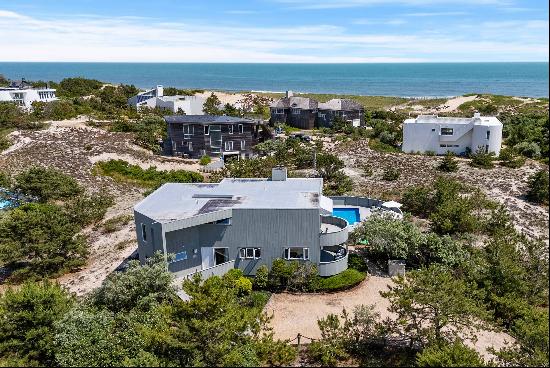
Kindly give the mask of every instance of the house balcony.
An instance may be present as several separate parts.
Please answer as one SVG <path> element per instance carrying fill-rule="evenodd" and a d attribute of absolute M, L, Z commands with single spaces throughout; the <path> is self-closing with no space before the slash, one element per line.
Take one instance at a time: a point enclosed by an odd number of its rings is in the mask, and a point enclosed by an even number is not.
<path fill-rule="evenodd" d="M 321 216 L 320 243 L 321 250 L 325 247 L 334 246 L 346 243 L 348 239 L 349 229 L 347 221 L 341 218 L 332 216 Z"/>
<path fill-rule="evenodd" d="M 346 247 L 340 246 L 326 248 L 321 250 L 321 259 L 319 265 L 319 275 L 325 277 L 334 275 L 344 271 L 348 268 L 348 252 Z"/>

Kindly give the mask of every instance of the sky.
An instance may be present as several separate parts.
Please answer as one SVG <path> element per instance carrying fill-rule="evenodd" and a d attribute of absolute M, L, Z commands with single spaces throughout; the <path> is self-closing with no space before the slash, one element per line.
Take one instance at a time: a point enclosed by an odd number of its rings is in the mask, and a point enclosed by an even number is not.
<path fill-rule="evenodd" d="M 530 61 L 549 61 L 549 12 L 547 0 L 235 0 L 130 0 L 0 0 L 0 61 L 66 61 L 133 62 L 226 62 L 319 63 Z"/>

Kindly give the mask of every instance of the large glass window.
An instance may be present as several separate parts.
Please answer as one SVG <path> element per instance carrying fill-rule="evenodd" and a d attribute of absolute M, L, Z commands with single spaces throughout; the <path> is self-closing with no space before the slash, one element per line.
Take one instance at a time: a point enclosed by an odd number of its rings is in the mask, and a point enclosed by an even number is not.
<path fill-rule="evenodd" d="M 226 141 L 225 144 L 225 151 L 233 151 L 233 141 Z"/>
<path fill-rule="evenodd" d="M 290 260 L 308 260 L 309 258 L 309 248 L 293 247 L 289 247 L 291 248 L 285 248 L 285 253 L 284 255 L 285 259 Z"/>
<path fill-rule="evenodd" d="M 453 134 L 453 128 L 441 128 L 441 135 L 452 136 Z"/>
<path fill-rule="evenodd" d="M 204 135 L 209 135 L 209 125 L 204 125 Z"/>
<path fill-rule="evenodd" d="M 181 251 L 183 252 L 176 253 L 175 256 L 174 260 L 172 260 L 172 263 L 188 259 L 187 252 L 185 251 Z"/>

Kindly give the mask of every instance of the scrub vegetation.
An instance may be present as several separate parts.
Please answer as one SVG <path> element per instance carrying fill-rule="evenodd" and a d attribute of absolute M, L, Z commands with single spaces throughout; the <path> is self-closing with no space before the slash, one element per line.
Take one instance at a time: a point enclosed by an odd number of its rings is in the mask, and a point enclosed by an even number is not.
<path fill-rule="evenodd" d="M 24 195 L 30 202 L 9 210 L 0 217 L 0 264 L 8 270 L 9 280 L 15 282 L 31 279 L 38 279 L 55 276 L 77 269 L 85 263 L 88 252 L 86 238 L 78 233 L 87 225 L 98 223 L 104 216 L 108 207 L 113 204 L 113 198 L 101 193 L 88 195 L 74 179 L 56 170 L 38 167 L 33 167 L 9 179 L 11 190 Z"/>

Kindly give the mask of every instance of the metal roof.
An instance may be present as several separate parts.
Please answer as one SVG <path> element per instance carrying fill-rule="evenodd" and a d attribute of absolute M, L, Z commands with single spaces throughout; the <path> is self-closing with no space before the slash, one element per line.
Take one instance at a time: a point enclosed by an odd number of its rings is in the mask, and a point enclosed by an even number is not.
<path fill-rule="evenodd" d="M 175 183 L 169 183 L 162 186 L 135 206 L 134 210 L 156 221 L 164 223 L 189 218 L 203 214 L 228 209 L 315 209 L 320 208 L 320 201 L 322 194 L 322 178 L 289 178 L 285 180 L 275 181 L 268 179 L 229 179 L 225 178 L 219 183 L 195 183 L 191 184 Z"/>
<path fill-rule="evenodd" d="M 257 121 L 245 118 L 229 116 L 203 115 L 171 115 L 169 116 L 164 116 L 165 121 L 169 124 L 179 123 L 190 124 L 190 123 L 197 124 L 257 124 Z"/>

